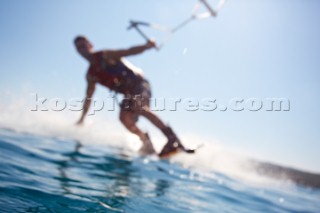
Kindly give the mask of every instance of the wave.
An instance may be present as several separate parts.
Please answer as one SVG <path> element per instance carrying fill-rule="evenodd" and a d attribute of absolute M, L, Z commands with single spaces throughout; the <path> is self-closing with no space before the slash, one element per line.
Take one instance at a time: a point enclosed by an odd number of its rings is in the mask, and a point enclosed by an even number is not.
<path fill-rule="evenodd" d="M 39 111 L 34 112 L 28 109 L 26 101 L 21 100 L 5 105 L 0 105 L 0 110 L 5 113 L 0 114 L 0 128 L 8 128 L 18 132 L 54 137 L 64 139 L 71 139 L 79 141 L 84 144 L 99 144 L 103 146 L 107 146 L 118 147 L 133 153 L 137 151 L 141 145 L 139 139 L 122 128 L 116 125 L 111 120 L 105 120 L 96 116 L 87 122 L 85 126 L 80 127 L 75 125 L 75 121 L 79 118 L 80 113 L 74 113 L 69 111 L 61 112 L 47 111 L 43 112 Z M 202 172 L 216 172 L 224 174 L 252 184 L 262 184 L 270 186 L 289 185 L 293 183 L 311 187 L 320 188 L 320 175 L 259 161 L 253 159 L 229 148 L 224 146 L 221 142 L 191 134 L 182 134 L 181 138 L 184 144 L 188 147 L 193 147 L 203 143 L 204 146 L 198 150 L 196 154 L 192 155 L 184 154 L 179 154 L 170 159 L 174 163 L 178 163 L 184 167 Z M 159 151 L 164 144 L 165 140 L 161 136 L 153 138 L 155 149 Z"/>

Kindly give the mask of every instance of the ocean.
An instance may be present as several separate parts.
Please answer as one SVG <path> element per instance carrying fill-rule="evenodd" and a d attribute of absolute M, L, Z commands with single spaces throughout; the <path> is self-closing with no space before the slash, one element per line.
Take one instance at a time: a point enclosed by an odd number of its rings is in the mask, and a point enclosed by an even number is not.
<path fill-rule="evenodd" d="M 295 183 L 284 179 L 260 177 L 252 172 L 244 171 L 245 175 L 241 176 L 215 167 L 214 156 L 210 159 L 213 167 L 201 166 L 204 161 L 194 163 L 197 154 L 193 155 L 182 154 L 171 159 L 161 160 L 154 156 L 146 157 L 140 156 L 130 149 L 115 146 L 83 142 L 77 139 L 70 139 L 23 132 L 10 129 L 1 128 L 0 135 L 0 212 L 160 212 L 245 212 L 304 212 L 320 212 L 320 188 Z"/>

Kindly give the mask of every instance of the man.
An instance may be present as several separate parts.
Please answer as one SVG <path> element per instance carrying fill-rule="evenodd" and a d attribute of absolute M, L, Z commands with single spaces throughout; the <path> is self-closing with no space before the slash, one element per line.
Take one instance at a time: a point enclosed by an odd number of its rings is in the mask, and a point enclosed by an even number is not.
<path fill-rule="evenodd" d="M 137 70 L 128 64 L 122 57 L 139 54 L 147 50 L 155 47 L 155 43 L 153 41 L 149 41 L 144 45 L 136 46 L 128 49 L 114 50 L 106 50 L 95 52 L 93 50 L 93 46 L 87 38 L 82 36 L 77 36 L 74 41 L 76 48 L 80 55 L 86 59 L 90 64 L 90 66 L 86 76 L 87 86 L 86 96 L 81 117 L 77 124 L 82 124 L 88 111 L 95 88 L 96 84 L 98 83 L 116 92 L 124 95 L 124 99 L 120 106 L 120 120 L 127 129 L 138 136 L 143 143 L 143 145 L 140 152 L 144 154 L 151 154 L 155 153 L 153 146 L 147 133 L 142 132 L 136 125 L 139 116 L 144 116 L 152 123 L 163 132 L 168 139 L 168 141 L 159 155 L 164 156 L 180 148 L 184 149 L 176 135 L 171 128 L 165 125 L 150 109 L 150 104 L 151 92 L 149 83 Z"/>

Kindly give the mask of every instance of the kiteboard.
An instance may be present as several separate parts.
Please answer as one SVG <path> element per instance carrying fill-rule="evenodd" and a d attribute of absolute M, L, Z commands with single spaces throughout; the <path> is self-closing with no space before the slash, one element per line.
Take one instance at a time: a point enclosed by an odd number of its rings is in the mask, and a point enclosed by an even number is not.
<path fill-rule="evenodd" d="M 203 144 L 200 145 L 195 148 L 186 148 L 182 145 L 180 141 L 179 141 L 172 144 L 166 144 L 163 148 L 159 154 L 158 152 L 158 156 L 163 159 L 172 157 L 180 153 L 195 154 L 197 150 L 203 146 Z"/>

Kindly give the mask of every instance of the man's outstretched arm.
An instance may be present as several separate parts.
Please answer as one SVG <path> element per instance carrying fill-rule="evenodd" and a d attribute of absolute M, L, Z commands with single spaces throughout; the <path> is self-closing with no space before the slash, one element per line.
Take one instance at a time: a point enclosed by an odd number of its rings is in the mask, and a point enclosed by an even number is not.
<path fill-rule="evenodd" d="M 119 58 L 127 56 L 139 54 L 143 52 L 148 49 L 155 48 L 156 46 L 155 42 L 153 41 L 148 41 L 146 44 L 129 48 L 130 49 L 114 50 L 106 50 L 104 53 L 106 57 L 115 58 Z"/>
<path fill-rule="evenodd" d="M 79 125 L 83 124 L 84 119 L 90 107 L 91 103 L 91 99 L 95 90 L 95 82 L 91 80 L 87 79 L 88 84 L 86 93 L 86 97 L 84 102 L 82 114 L 78 122 L 76 123 Z"/>

